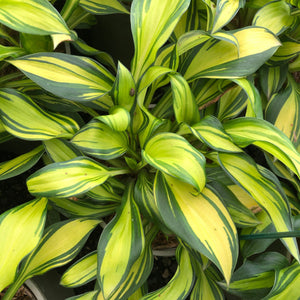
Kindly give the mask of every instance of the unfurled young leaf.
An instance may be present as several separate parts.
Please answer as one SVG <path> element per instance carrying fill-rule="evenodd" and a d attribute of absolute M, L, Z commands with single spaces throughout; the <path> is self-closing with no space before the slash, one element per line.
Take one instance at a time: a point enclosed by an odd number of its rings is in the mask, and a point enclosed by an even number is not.
<path fill-rule="evenodd" d="M 60 283 L 62 285 L 66 287 L 75 287 L 83 285 L 95 279 L 97 274 L 97 251 L 93 251 L 76 262 L 69 267 L 64 273 L 61 278 Z"/>
<path fill-rule="evenodd" d="M 115 217 L 105 228 L 100 238 L 98 246 L 98 266 L 97 277 L 105 299 L 124 299 L 120 297 L 125 291 L 123 289 L 123 284 L 135 263 L 142 254 L 145 246 L 145 237 L 141 219 L 138 208 L 133 198 L 133 182 L 128 187 L 122 199 L 123 202 Z M 130 289 L 133 292 L 136 286 L 136 283 L 131 282 L 131 284 L 125 286 L 126 290 Z M 140 269 L 141 265 L 137 267 Z"/>
<path fill-rule="evenodd" d="M 105 182 L 110 177 L 120 174 L 127 173 L 127 170 L 117 169 L 110 169 L 91 159 L 86 157 L 80 157 L 80 156 L 71 160 L 62 162 L 54 163 L 40 169 L 29 177 L 27 181 L 29 192 L 35 195 L 43 195 L 53 197 L 69 197 L 84 193 L 97 186 Z"/>
<path fill-rule="evenodd" d="M 0 261 L 1 268 L 0 269 L 0 291 L 12 283 L 15 279 L 18 266 L 22 259 L 32 251 L 36 247 L 42 236 L 46 217 L 47 198 L 40 198 L 31 201 L 7 211 L 0 216 L 0 242 L 1 246 Z"/>
<path fill-rule="evenodd" d="M 201 193 L 197 193 L 192 186 L 167 175 L 158 172 L 154 184 L 155 200 L 164 223 L 178 236 L 190 246 L 209 258 L 220 270 L 228 283 L 236 263 L 238 252 L 238 244 L 236 228 L 226 208 L 217 194 L 209 187 L 204 188 Z"/>
<path fill-rule="evenodd" d="M 136 94 L 136 88 L 134 80 L 131 73 L 130 72 L 123 64 L 119 62 L 118 67 L 118 69 L 116 79 L 112 88 L 111 92 L 115 105 L 122 107 L 128 111 L 129 112 L 130 112 L 135 102 Z"/>
<path fill-rule="evenodd" d="M 173 98 L 174 98 L 173 105 L 175 116 L 178 123 L 184 122 L 191 125 L 198 122 L 200 119 L 198 108 L 193 94 L 187 82 L 181 75 L 177 74 L 171 74 L 169 75 L 172 88 Z"/>
<path fill-rule="evenodd" d="M 177 251 L 176 258 L 178 262 L 178 266 L 176 272 L 170 281 L 163 287 L 151 293 L 145 295 L 141 300 L 153 300 L 161 298 L 162 299 L 185 299 L 188 295 L 192 287 L 194 280 L 194 274 L 190 257 L 188 251 L 184 248 L 180 246 Z"/>
<path fill-rule="evenodd" d="M 128 139 L 125 133 L 119 132 L 112 129 L 111 127 L 96 120 L 93 120 L 85 126 L 75 135 L 71 141 L 76 147 L 85 153 L 92 156 L 103 160 L 107 160 L 119 157 L 123 155 L 127 151 L 128 147 Z"/>
<path fill-rule="evenodd" d="M 129 13 L 125 7 L 117 0 L 80 0 L 79 5 L 87 11 L 93 14 L 102 15 L 112 14 L 119 13 Z"/>
<path fill-rule="evenodd" d="M 38 53 L 25 56 L 24 57 L 8 61 L 13 65 L 19 69 L 27 76 L 46 90 L 60 97 L 76 101 L 89 101 L 96 100 L 110 91 L 112 87 L 114 78 L 104 67 L 95 61 L 89 58 L 61 53 L 46 53 Z M 103 103 L 103 107 L 108 109 L 105 103 Z"/>
<path fill-rule="evenodd" d="M 40 146 L 36 148 L 25 154 L 19 156 L 11 160 L 4 162 L 0 163 L 0 180 L 2 180 L 10 178 L 18 175 L 26 171 L 36 164 L 37 162 L 41 157 L 44 152 L 44 150 L 43 146 Z"/>
<path fill-rule="evenodd" d="M 157 169 L 167 174 L 175 177 L 190 184 L 199 192 L 204 188 L 206 180 L 204 168 L 205 164 L 205 157 L 192 146 L 181 136 L 171 133 L 162 133 L 158 134 L 148 141 L 145 148 L 142 152 L 143 157 L 145 161 Z"/>
<path fill-rule="evenodd" d="M 132 64 L 133 75 L 135 80 L 141 77 L 146 70 L 154 63 L 158 49 L 162 47 L 169 37 L 174 29 L 180 17 L 188 7 L 190 3 L 190 0 L 183 0 L 165 1 L 155 0 L 151 1 L 143 0 L 134 0 L 131 7 L 131 26 L 135 49 L 135 52 Z M 159 25 L 157 22 L 159 19 Z"/>
<path fill-rule="evenodd" d="M 13 135 L 21 139 L 30 140 L 45 140 L 62 137 L 67 138 L 72 137 L 79 128 L 78 124 L 72 119 L 63 115 L 46 111 L 42 109 L 26 95 L 13 89 L 4 88 L 0 90 L 0 117 L 6 130 Z"/>

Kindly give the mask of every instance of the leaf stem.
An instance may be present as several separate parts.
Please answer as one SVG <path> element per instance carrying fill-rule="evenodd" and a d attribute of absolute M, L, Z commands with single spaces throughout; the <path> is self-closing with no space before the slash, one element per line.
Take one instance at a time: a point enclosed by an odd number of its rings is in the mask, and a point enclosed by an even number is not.
<path fill-rule="evenodd" d="M 261 239 L 276 239 L 281 238 L 296 237 L 300 237 L 300 231 L 289 231 L 287 232 L 277 232 L 265 233 L 253 234 L 245 235 L 241 235 L 238 237 L 242 240 L 246 240 Z"/>

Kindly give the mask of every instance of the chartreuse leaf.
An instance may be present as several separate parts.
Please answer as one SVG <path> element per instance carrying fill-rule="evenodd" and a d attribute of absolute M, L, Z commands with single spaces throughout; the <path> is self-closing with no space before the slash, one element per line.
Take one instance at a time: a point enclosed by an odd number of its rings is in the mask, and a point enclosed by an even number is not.
<path fill-rule="evenodd" d="M 82 153 L 68 141 L 63 139 L 52 139 L 44 141 L 43 142 L 44 146 L 47 153 L 53 162 L 60 162 L 69 160 L 77 157 L 82 155 Z"/>
<path fill-rule="evenodd" d="M 184 122 L 188 124 L 192 124 L 197 123 L 200 119 L 198 108 L 193 94 L 188 84 L 184 78 L 178 73 L 176 74 L 169 74 L 174 99 L 173 104 L 174 111 L 176 119 L 178 123 Z"/>
<path fill-rule="evenodd" d="M 24 57 L 8 61 L 12 64 L 40 86 L 46 90 L 60 97 L 76 101 L 91 101 L 99 98 L 111 90 L 114 78 L 104 67 L 95 61 L 89 58 L 61 53 L 46 53 L 38 53 L 25 56 Z M 105 103 L 102 103 L 107 110 L 110 107 L 105 107 Z"/>
<path fill-rule="evenodd" d="M 245 258 L 252 256 L 252 255 L 260 253 L 265 251 L 269 245 L 273 243 L 276 239 L 264 239 L 242 240 L 241 238 L 240 243 L 240 249 L 243 256 Z M 262 210 L 256 214 L 257 220 L 261 223 L 254 227 L 242 229 L 241 234 L 240 232 L 241 236 L 261 233 L 265 233 L 266 235 L 271 232 L 275 232 L 276 230 L 270 218 L 266 212 Z"/>
<path fill-rule="evenodd" d="M 102 295 L 101 291 L 96 290 L 94 291 L 86 292 L 86 293 L 79 295 L 71 297 L 66 298 L 65 300 L 104 300 L 103 296 Z"/>
<path fill-rule="evenodd" d="M 0 269 L 0 292 L 14 281 L 18 266 L 22 259 L 32 251 L 36 247 L 42 236 L 44 228 L 44 224 L 46 219 L 46 214 L 47 198 L 39 198 L 13 208 L 0 215 L 0 242 L 1 246 L 0 261 L 1 268 Z"/>
<path fill-rule="evenodd" d="M 240 8 L 244 6 L 245 1 L 243 0 L 218 0 L 217 3 L 214 21 L 212 29 L 212 33 L 214 33 L 221 29 L 223 27 L 232 20 L 232 19 L 236 14 Z"/>
<path fill-rule="evenodd" d="M 68 138 L 72 137 L 79 128 L 78 124 L 73 119 L 66 116 L 55 113 L 44 111 L 27 96 L 13 89 L 4 88 L 0 90 L 0 117 L 6 130 L 13 135 L 21 139 L 32 140 L 45 140 L 57 137 L 63 137 Z"/>
<path fill-rule="evenodd" d="M 9 57 L 13 57 L 13 58 L 21 56 L 26 54 L 26 51 L 23 49 L 19 47 L 7 46 L 0 45 L 0 61 L 1 61 Z"/>
<path fill-rule="evenodd" d="M 248 97 L 248 102 L 246 114 L 247 117 L 255 117 L 263 120 L 262 103 L 261 98 L 259 93 L 254 84 L 250 81 L 244 78 L 239 78 L 241 79 L 234 79 L 233 81 L 237 84 L 243 88 Z"/>
<path fill-rule="evenodd" d="M 234 142 L 236 144 L 240 147 L 245 147 L 252 144 L 261 148 L 274 156 L 282 162 L 296 174 L 300 177 L 300 155 L 294 147 L 292 143 L 288 138 L 288 137 L 272 124 L 264 120 L 260 120 L 255 118 L 248 118 L 237 118 L 224 123 L 225 131 L 230 135 Z"/>
<path fill-rule="evenodd" d="M 252 261 L 246 260 L 244 264 L 237 270 L 233 273 L 232 281 L 228 287 L 222 282 L 218 282 L 222 287 L 230 293 L 239 297 L 243 299 L 262 299 L 270 290 L 274 283 L 275 274 L 274 270 L 282 268 L 287 266 L 288 262 L 286 258 L 282 255 L 276 252 L 266 252 L 257 257 Z"/>
<path fill-rule="evenodd" d="M 128 127 L 130 124 L 131 119 L 128 110 L 120 106 L 113 106 L 109 111 L 109 115 L 102 115 L 94 118 L 101 121 L 111 128 L 112 129 L 116 131 L 125 131 Z"/>
<path fill-rule="evenodd" d="M 253 73 L 267 60 L 272 56 L 281 44 L 278 40 L 271 32 L 264 28 L 256 27 L 245 27 L 247 28 L 240 29 L 232 33 L 238 44 L 238 48 L 230 42 L 218 39 L 211 38 L 206 42 L 192 49 L 182 64 L 181 72 L 188 81 L 191 81 L 201 77 L 216 78 L 237 78 L 247 76 Z M 223 55 L 217 55 L 221 53 Z"/>
<path fill-rule="evenodd" d="M 290 209 L 288 205 L 286 197 L 276 177 L 271 172 L 264 168 L 257 166 L 250 156 L 243 153 L 237 153 L 233 154 L 229 153 L 218 153 L 219 161 L 223 169 L 231 176 L 234 181 L 245 189 L 256 201 L 269 215 L 277 231 L 292 231 L 292 226 L 291 222 Z M 294 238 L 284 238 L 282 240 L 293 256 L 297 259 L 299 258 L 298 247 Z"/>
<path fill-rule="evenodd" d="M 216 118 L 212 116 L 208 116 L 204 118 L 198 123 L 190 126 L 191 132 L 200 140 L 206 144 L 211 148 L 218 151 L 225 152 L 241 152 L 242 150 L 233 143 L 231 138 L 225 131 L 220 121 Z"/>
<path fill-rule="evenodd" d="M 223 300 L 224 298 L 221 288 L 217 285 L 217 283 L 208 276 L 207 275 L 200 264 L 196 261 L 195 260 L 193 264 L 195 271 L 196 279 L 195 284 L 191 293 L 190 298 L 192 300 Z"/>
<path fill-rule="evenodd" d="M 25 280 L 34 276 L 42 274 L 49 270 L 66 264 L 72 260 L 76 256 L 83 246 L 92 230 L 99 224 L 100 220 L 86 219 L 74 219 L 56 223 L 49 227 L 40 242 L 34 250 L 24 261 L 21 266 L 15 281 L 10 288 L 7 293 L 21 286 Z"/>
<path fill-rule="evenodd" d="M 117 203 L 101 203 L 97 204 L 90 202 L 82 200 L 73 199 L 57 198 L 50 198 L 52 204 L 55 208 L 57 210 L 64 215 L 70 218 L 87 217 L 97 217 L 97 218 L 106 216 L 115 212 L 116 208 L 120 205 Z"/>
<path fill-rule="evenodd" d="M 80 6 L 90 13 L 92 14 L 103 15 L 119 13 L 129 13 L 127 10 L 119 1 L 115 0 L 80 0 Z"/>
<path fill-rule="evenodd" d="M 141 300 L 153 300 L 161 298 L 162 299 L 185 299 L 188 295 L 192 287 L 194 280 L 194 274 L 188 250 L 181 246 L 178 246 L 176 253 L 176 257 L 178 265 L 176 272 L 170 281 L 163 287 L 151 293 L 145 295 Z"/>
<path fill-rule="evenodd" d="M 300 95 L 298 89 L 298 85 L 290 75 L 289 77 L 288 84 L 286 88 L 282 90 L 271 98 L 266 109 L 266 120 L 272 123 L 278 128 L 294 143 L 295 147 L 299 146 L 300 128 L 300 123 L 299 119 L 300 111 Z"/>
<path fill-rule="evenodd" d="M 32 175 L 28 177 L 27 184 L 29 192 L 35 195 L 43 195 L 53 197 L 68 197 L 84 193 L 93 188 L 105 182 L 109 177 L 129 172 L 127 170 L 117 169 L 110 169 L 91 159 L 86 157 L 78 157 L 71 160 L 50 164 L 40 169 Z"/>
<path fill-rule="evenodd" d="M 21 1 L 17 0 L 11 0 L 9 1 L 1 1 L 0 6 L 0 22 L 13 29 L 17 31 L 32 34 L 44 35 L 55 34 L 59 34 L 72 35 L 63 19 L 54 7 L 50 3 L 49 1 L 43 0 L 25 0 Z"/>
<path fill-rule="evenodd" d="M 275 282 L 273 287 L 270 293 L 263 299 L 274 300 L 282 300 L 290 298 L 291 299 L 295 299 L 299 298 L 300 271 L 300 266 L 298 262 L 294 262 L 293 264 L 285 268 L 280 270 L 276 270 Z"/>
<path fill-rule="evenodd" d="M 272 57 L 271 56 L 270 62 L 276 62 L 274 63 L 282 62 L 286 62 L 292 60 L 297 57 L 300 51 L 300 43 L 297 41 L 284 41 L 282 44 L 282 46 L 278 48 L 278 49 Z M 295 62 L 299 61 L 296 58 Z"/>
<path fill-rule="evenodd" d="M 115 193 L 115 192 L 112 187 L 109 183 L 106 182 L 102 184 L 95 187 L 87 192 L 86 195 L 93 199 L 93 200 L 101 202 L 115 202 L 120 203 L 121 201 L 121 196 Z"/>
<path fill-rule="evenodd" d="M 44 150 L 43 146 L 38 146 L 38 147 L 25 154 L 23 154 L 11 160 L 4 162 L 0 163 L 0 180 L 2 180 L 10 178 L 18 175 L 26 171 L 36 164 L 44 152 Z"/>
<path fill-rule="evenodd" d="M 142 254 L 145 246 L 145 237 L 141 219 L 138 208 L 133 199 L 133 182 L 131 182 L 127 188 L 122 199 L 123 203 L 113 220 L 105 227 L 98 244 L 98 268 L 97 277 L 105 299 L 123 299 L 119 296 L 128 291 L 133 292 L 137 283 L 138 282 L 132 282 L 124 287 L 123 285 L 131 271 L 135 263 Z M 116 247 L 116 242 L 120 246 Z M 141 265 L 137 267 L 140 269 Z"/>
<path fill-rule="evenodd" d="M 135 49 L 135 52 L 132 64 L 133 76 L 135 80 L 141 77 L 146 70 L 154 63 L 157 52 L 165 43 L 171 34 L 180 18 L 190 4 L 190 0 L 178 0 L 163 2 L 159 0 L 133 0 L 131 8 L 131 27 Z M 160 19 L 159 23 L 156 22 Z"/>
<path fill-rule="evenodd" d="M 148 163 L 157 169 L 167 174 L 177 178 L 192 185 L 199 192 L 204 188 L 206 180 L 204 167 L 205 167 L 205 157 L 187 142 L 189 141 L 178 135 L 173 133 L 160 133 L 150 139 L 146 145 L 145 150 L 142 150 L 143 159 Z"/>
<path fill-rule="evenodd" d="M 87 124 L 75 135 L 71 141 L 77 148 L 86 153 L 92 156 L 103 160 L 107 160 L 119 157 L 123 155 L 127 151 L 128 147 L 128 139 L 125 133 L 119 132 L 112 129 L 111 127 L 96 120 L 92 120 Z"/>
<path fill-rule="evenodd" d="M 227 91 L 219 98 L 218 105 L 218 114 L 217 116 L 220 121 L 233 118 L 237 116 L 246 108 L 247 104 L 247 96 L 244 90 L 239 86 L 235 86 Z"/>
<path fill-rule="evenodd" d="M 97 251 L 93 251 L 71 265 L 63 274 L 60 281 L 60 284 L 66 287 L 77 287 L 85 284 L 95 279 L 96 279 L 97 271 Z"/>
<path fill-rule="evenodd" d="M 283 64 L 278 66 L 273 66 L 275 67 L 265 65 L 259 70 L 260 76 L 259 76 L 262 89 L 268 100 L 270 99 L 272 95 L 278 92 L 281 88 L 286 80 L 287 76 L 288 66 L 285 64 Z"/>
<path fill-rule="evenodd" d="M 238 254 L 238 244 L 236 228 L 226 208 L 217 194 L 209 187 L 204 188 L 201 193 L 197 193 L 194 188 L 190 185 L 170 176 L 158 172 L 154 184 L 155 200 L 159 209 L 161 216 L 168 228 L 194 249 L 205 255 L 218 267 L 225 277 L 226 282 L 229 282 L 232 273 L 235 266 Z"/>
<path fill-rule="evenodd" d="M 111 92 L 115 105 L 120 106 L 124 108 L 128 111 L 130 112 L 134 104 L 135 100 L 136 89 L 134 80 L 131 73 L 130 72 L 123 64 L 119 62 L 118 66 L 117 75 L 113 86 Z"/>
<path fill-rule="evenodd" d="M 276 1 L 272 1 L 263 6 L 255 15 L 253 19 L 253 26 L 260 26 L 266 28 L 272 32 L 276 35 L 279 35 L 292 26 L 295 21 L 297 17 L 291 16 L 291 12 L 290 5 L 287 4 L 286 1 L 278 0 Z"/>

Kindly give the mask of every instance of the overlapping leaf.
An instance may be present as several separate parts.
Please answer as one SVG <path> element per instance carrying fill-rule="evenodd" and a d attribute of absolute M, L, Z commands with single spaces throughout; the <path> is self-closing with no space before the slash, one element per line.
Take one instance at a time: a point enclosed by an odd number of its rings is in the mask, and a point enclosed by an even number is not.
<path fill-rule="evenodd" d="M 93 120 L 86 125 L 75 135 L 71 141 L 77 148 L 86 153 L 92 156 L 100 159 L 105 160 L 116 158 L 121 156 L 127 151 L 128 147 L 128 141 L 127 137 L 124 133 L 113 130 L 111 127 L 96 120 Z"/>
<path fill-rule="evenodd" d="M 252 158 L 242 153 L 237 153 L 233 154 L 229 153 L 219 153 L 218 155 L 220 164 L 223 168 L 232 178 L 236 182 L 244 188 L 269 215 L 277 231 L 291 231 L 292 229 L 290 210 L 286 197 L 276 177 L 268 170 L 262 167 L 258 168 Z M 299 259 L 298 247 L 295 238 L 287 238 L 282 240 L 293 256 L 297 259 Z"/>
<path fill-rule="evenodd" d="M 119 13 L 129 13 L 127 10 L 119 1 L 115 0 L 80 0 L 80 6 L 86 10 L 87 11 L 93 14 L 103 15 Z"/>
<path fill-rule="evenodd" d="M 135 263 L 141 255 L 145 246 L 145 239 L 144 232 L 138 208 L 133 199 L 133 183 L 131 183 L 124 194 L 122 199 L 123 204 L 112 221 L 106 226 L 100 238 L 98 246 L 98 269 L 97 276 L 104 298 L 115 299 L 121 299 L 119 296 L 125 292 L 123 289 L 123 284 L 130 273 Z M 126 286 L 126 291 L 130 289 L 134 289 L 136 282 L 131 282 L 131 284 Z M 137 267 L 140 269 L 141 265 Z"/>
<path fill-rule="evenodd" d="M 63 137 L 68 138 L 72 137 L 79 128 L 78 124 L 71 118 L 60 114 L 47 112 L 34 103 L 28 96 L 13 89 L 4 88 L 0 90 L 0 117 L 6 130 L 13 135 L 21 139 L 32 140 L 45 140 L 57 137 Z"/>
<path fill-rule="evenodd" d="M 1 267 L 0 270 L 0 292 L 2 290 L 14 281 L 19 263 L 27 255 L 36 247 L 42 237 L 46 216 L 46 212 L 47 198 L 40 198 L 31 201 L 7 211 L 0 216 L 0 241 L 1 245 L 0 262 Z"/>
<path fill-rule="evenodd" d="M 69 197 L 84 193 L 93 188 L 105 182 L 109 177 L 129 172 L 127 170 L 117 169 L 109 169 L 103 166 L 99 163 L 89 158 L 83 157 L 78 157 L 71 160 L 51 164 L 40 169 L 29 177 L 27 181 L 28 191 L 34 195 L 43 195 L 53 197 Z"/>
<path fill-rule="evenodd" d="M 36 53 L 13 60 L 9 62 L 19 69 L 32 80 L 46 90 L 60 97 L 76 101 L 89 101 L 96 100 L 110 91 L 112 87 L 114 78 L 104 67 L 92 59 L 78 56 L 61 53 Z M 108 109 L 108 104 L 104 102 L 102 107 Z"/>
<path fill-rule="evenodd" d="M 206 180 L 204 168 L 205 164 L 205 157 L 192 146 L 181 136 L 171 133 L 160 133 L 149 140 L 145 148 L 142 152 L 143 157 L 145 161 L 154 167 L 169 175 L 173 176 L 181 180 L 190 184 L 196 188 L 196 190 L 200 192 L 204 187 Z"/>
<path fill-rule="evenodd" d="M 204 188 L 201 193 L 197 193 L 192 186 L 167 175 L 163 175 L 158 171 L 154 185 L 155 197 L 160 213 L 165 224 L 178 236 L 189 245 L 193 248 L 206 256 L 217 265 L 223 274 L 227 282 L 229 282 L 237 259 L 238 251 L 238 245 L 236 228 L 227 210 L 218 195 L 209 187 Z"/>

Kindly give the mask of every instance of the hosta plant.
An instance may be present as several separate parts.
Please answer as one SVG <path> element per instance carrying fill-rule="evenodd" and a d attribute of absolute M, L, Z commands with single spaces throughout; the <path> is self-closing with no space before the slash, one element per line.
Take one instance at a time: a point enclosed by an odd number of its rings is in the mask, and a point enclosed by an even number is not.
<path fill-rule="evenodd" d="M 77 287 L 95 280 L 95 289 L 70 299 L 187 299 L 223 299 L 232 294 L 244 299 L 292 299 L 299 298 L 300 267 L 298 246 L 300 202 L 299 105 L 300 100 L 297 73 L 300 69 L 299 19 L 300 5 L 299 1 L 231 0 L 135 0 L 131 1 L 103 0 L 21 0 L 0 1 L 0 33 L 1 39 L 0 118 L 1 142 L 27 140 L 32 149 L 0 164 L 0 179 L 5 180 L 27 171 L 39 162 L 40 168 L 27 178 L 27 189 L 36 199 L 3 213 L 0 217 L 0 291 L 9 286 L 3 300 L 11 299 L 25 280 L 73 261 L 61 278 L 61 284 L 67 287 Z M 130 20 L 134 51 L 130 67 L 118 62 L 107 53 L 92 47 L 78 35 L 77 29 L 93 25 L 95 15 L 124 13 Z M 147 291 L 147 281 L 153 265 L 152 243 L 158 234 L 177 237 L 176 259 L 179 265 L 172 279 L 165 287 L 153 292 Z M 79 259 L 75 258 L 96 226 L 102 227 L 97 249 Z M 46 216 L 54 212 L 60 220 L 52 221 Z"/>

